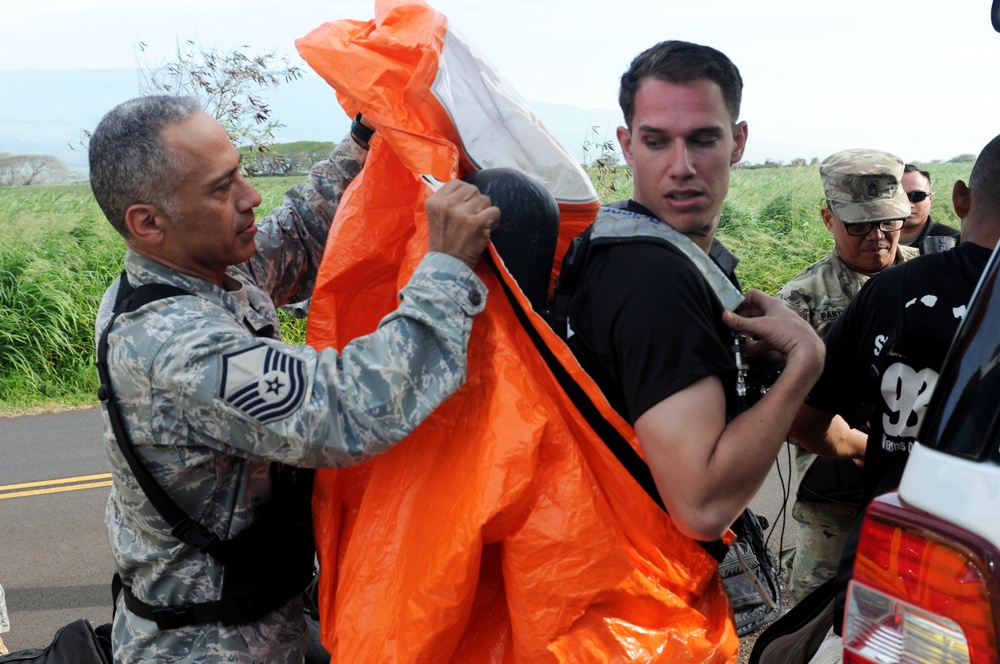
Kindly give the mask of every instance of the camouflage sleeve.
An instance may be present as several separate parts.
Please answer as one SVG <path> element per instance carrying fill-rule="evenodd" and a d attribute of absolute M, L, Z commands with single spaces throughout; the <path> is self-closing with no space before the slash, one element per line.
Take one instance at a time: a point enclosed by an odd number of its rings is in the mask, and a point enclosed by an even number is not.
<path fill-rule="evenodd" d="M 795 312 L 798 316 L 811 325 L 813 324 L 810 305 L 810 296 L 797 289 L 791 289 L 783 288 L 774 296 L 778 299 L 782 300 L 788 308 Z"/>
<path fill-rule="evenodd" d="M 343 193 L 360 171 L 368 152 L 362 148 L 348 135 L 337 145 L 328 158 L 314 165 L 310 171 L 308 184 L 295 185 L 285 193 L 283 204 L 270 212 L 258 225 L 256 254 L 244 266 L 260 288 L 269 294 L 277 307 L 309 298 L 324 250 L 328 232 Z"/>
<path fill-rule="evenodd" d="M 462 261 L 440 253 L 428 253 L 401 294 L 401 306 L 385 318 L 374 333 L 351 341 L 339 355 L 334 349 L 315 350 L 306 345 L 292 346 L 248 335 L 234 318 L 202 311 L 188 316 L 156 354 L 151 373 L 159 384 L 153 390 L 171 401 L 164 411 L 153 415 L 152 431 L 161 431 L 163 437 L 187 437 L 197 430 L 202 445 L 243 458 L 272 460 L 314 467 L 339 467 L 365 461 L 406 436 L 464 383 L 472 318 L 485 307 L 486 287 Z"/>

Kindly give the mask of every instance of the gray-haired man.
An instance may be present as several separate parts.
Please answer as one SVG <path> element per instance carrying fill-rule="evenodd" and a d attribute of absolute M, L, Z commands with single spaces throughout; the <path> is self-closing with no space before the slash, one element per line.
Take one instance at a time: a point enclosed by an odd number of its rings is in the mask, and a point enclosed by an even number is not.
<path fill-rule="evenodd" d="M 105 420 L 105 439 L 114 481 L 106 512 L 112 554 L 124 587 L 117 604 L 112 637 L 116 662 L 302 662 L 307 642 L 301 595 L 314 562 L 308 504 L 312 477 L 295 469 L 345 466 L 366 460 L 404 437 L 464 383 L 467 347 L 473 316 L 485 307 L 485 287 L 472 271 L 499 219 L 499 211 L 471 185 L 452 181 L 428 199 L 429 251 L 400 295 L 403 303 L 370 335 L 347 344 L 340 352 L 281 344 L 275 307 L 309 297 L 338 200 L 365 160 L 364 142 L 344 139 L 328 160 L 313 168 L 309 184 L 288 191 L 284 204 L 256 225 L 253 209 L 262 199 L 240 173 L 240 156 L 223 127 L 190 98 L 148 97 L 125 102 L 108 113 L 92 135 L 89 152 L 92 190 L 104 213 L 128 245 L 123 275 L 105 294 L 96 323 Z M 161 292 L 144 303 L 139 294 Z"/>

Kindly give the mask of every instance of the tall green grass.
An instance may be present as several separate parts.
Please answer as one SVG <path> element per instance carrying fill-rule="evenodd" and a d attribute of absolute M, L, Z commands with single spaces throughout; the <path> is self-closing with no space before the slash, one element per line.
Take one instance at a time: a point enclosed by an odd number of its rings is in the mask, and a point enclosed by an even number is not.
<path fill-rule="evenodd" d="M 124 244 L 106 222 L 86 185 L 0 188 L 0 413 L 43 407 L 95 404 L 96 379 L 93 368 L 94 322 L 101 295 L 121 270 Z M 813 261 L 829 252 L 833 242 L 818 213 L 824 203 L 817 166 L 733 169 L 730 193 L 723 207 L 719 236 L 742 260 L 738 269 L 744 287 L 773 292 Z M 932 207 L 934 219 L 957 227 L 958 221 L 950 207 L 950 188 L 955 179 L 967 179 L 971 164 L 930 164 L 936 197 Z M 626 168 L 592 170 L 590 176 L 603 201 L 612 201 L 630 197 L 633 183 Z M 257 178 L 256 182 L 264 200 L 259 210 L 266 211 L 281 203 L 283 191 L 301 178 Z M 289 342 L 300 343 L 304 340 L 304 321 L 282 316 L 282 333 Z"/>
<path fill-rule="evenodd" d="M 804 268 L 830 252 L 833 245 L 832 236 L 823 224 L 819 211 L 826 205 L 817 165 L 732 169 L 729 193 L 724 203 L 717 237 L 741 259 L 738 271 L 743 288 L 756 288 L 772 295 Z M 920 166 L 931 172 L 935 194 L 932 204 L 932 219 L 959 229 L 959 221 L 951 205 L 951 187 L 958 178 L 967 181 L 972 163 L 939 163 Z M 614 169 L 589 169 L 589 174 L 602 200 L 611 201 L 631 197 L 632 183 L 625 167 Z"/>
<path fill-rule="evenodd" d="M 11 409 L 53 403 L 74 404 L 93 403 L 96 384 L 93 368 L 94 319 L 101 294 L 120 269 L 123 251 L 92 197 L 87 186 L 0 188 L 0 407 Z"/>

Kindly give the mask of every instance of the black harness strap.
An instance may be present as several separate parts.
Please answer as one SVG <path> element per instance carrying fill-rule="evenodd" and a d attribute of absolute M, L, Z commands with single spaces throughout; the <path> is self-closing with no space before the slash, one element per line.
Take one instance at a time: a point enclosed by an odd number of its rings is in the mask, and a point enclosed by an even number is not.
<path fill-rule="evenodd" d="M 107 363 L 108 336 L 115 321 L 122 313 L 130 312 L 156 300 L 191 294 L 182 289 L 164 284 L 148 284 L 135 289 L 128 282 L 123 271 L 122 279 L 116 298 L 114 314 L 102 334 L 98 344 L 96 364 L 100 383 L 97 396 L 106 406 L 110 421 L 119 449 L 131 468 L 136 479 L 145 494 L 159 514 L 172 526 L 172 534 L 181 541 L 195 547 L 204 553 L 210 553 L 219 542 L 219 538 L 189 517 L 163 489 L 136 454 L 124 426 L 112 389 Z"/>
<path fill-rule="evenodd" d="M 510 304 L 519 321 L 555 378 L 580 413 L 622 465 L 632 476 L 647 494 L 661 509 L 666 510 L 649 467 L 632 446 L 604 416 L 597 406 L 558 359 L 535 326 L 507 283 L 489 252 L 485 256 L 486 261 L 497 277 Z M 720 563 L 725 557 L 729 547 L 720 540 L 697 543 Z"/>
<path fill-rule="evenodd" d="M 126 430 L 113 393 L 107 362 L 109 332 L 118 316 L 163 298 L 192 295 L 185 290 L 164 284 L 148 284 L 133 289 L 123 270 L 112 317 L 99 338 L 96 361 L 100 384 L 98 396 L 105 405 L 119 449 L 148 500 L 171 527 L 171 533 L 179 540 L 218 560 L 224 566 L 223 597 L 217 601 L 160 607 L 147 604 L 138 599 L 116 573 L 112 586 L 114 597 L 123 592 L 125 605 L 135 615 L 155 622 L 160 629 L 172 629 L 193 625 L 219 622 L 229 625 L 251 622 L 282 606 L 304 589 L 313 576 L 315 548 L 312 536 L 310 511 L 313 473 L 278 464 L 272 464 L 273 501 L 252 524 L 231 539 L 223 540 L 188 515 L 166 492 L 137 455 Z"/>
<path fill-rule="evenodd" d="M 244 597 L 238 603 L 227 597 L 222 599 L 208 602 L 160 607 L 149 605 L 136 598 L 129 587 L 123 583 L 121 589 L 125 605 L 131 613 L 144 619 L 155 622 L 160 630 L 175 629 L 195 625 L 220 622 L 225 625 L 242 624 L 263 616 L 275 609 L 270 596 L 261 595 Z M 248 619 L 247 616 L 256 616 Z"/>

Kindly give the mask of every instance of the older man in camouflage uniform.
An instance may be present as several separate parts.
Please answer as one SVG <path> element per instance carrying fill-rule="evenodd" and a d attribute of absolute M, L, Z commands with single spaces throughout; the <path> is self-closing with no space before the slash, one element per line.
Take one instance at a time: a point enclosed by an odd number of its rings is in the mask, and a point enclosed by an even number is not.
<path fill-rule="evenodd" d="M 904 163 L 896 156 L 878 150 L 852 149 L 833 154 L 821 163 L 820 174 L 828 205 L 821 212 L 824 223 L 835 239 L 831 254 L 811 265 L 785 285 L 777 295 L 822 336 L 868 279 L 882 269 L 918 255 L 917 249 L 898 245 L 899 231 L 910 212 L 910 205 L 901 184 Z M 847 533 L 857 514 L 855 494 L 861 495 L 859 473 L 849 460 L 823 460 L 818 463 L 815 455 L 798 447 L 796 461 L 801 490 L 793 507 L 793 517 L 799 524 L 796 549 L 784 558 L 789 574 L 788 586 L 793 599 L 798 600 L 836 573 Z M 823 492 L 811 489 L 822 486 Z"/>
<path fill-rule="evenodd" d="M 123 276 L 105 293 L 96 324 L 98 338 L 110 324 L 106 365 L 117 408 L 135 453 L 175 503 L 220 540 L 229 540 L 256 523 L 276 497 L 276 468 L 345 466 L 366 460 L 403 438 L 465 381 L 467 345 L 474 315 L 485 307 L 485 287 L 472 271 L 499 219 L 499 211 L 470 184 L 452 181 L 427 200 L 431 249 L 401 293 L 402 304 L 370 336 L 351 341 L 341 352 L 281 344 L 275 307 L 309 296 L 338 200 L 365 160 L 361 141 L 344 140 L 327 160 L 312 169 L 309 185 L 290 189 L 283 204 L 255 226 L 253 209 L 262 199 L 239 173 L 240 156 L 220 124 L 202 111 L 192 98 L 148 97 L 125 102 L 104 117 L 90 141 L 91 182 L 97 201 L 128 246 Z M 140 487 L 118 444 L 105 406 L 105 439 L 114 480 L 107 511 L 110 544 L 125 590 L 117 605 L 112 637 L 116 662 L 302 662 L 307 639 L 300 592 L 258 619 L 233 625 L 220 621 L 164 628 L 156 607 L 185 610 L 224 598 L 224 567 L 216 558 L 180 541 Z M 189 293 L 160 299 L 112 318 L 119 288 L 166 283 Z M 134 607 L 153 609 L 155 622 L 137 614 Z"/>

